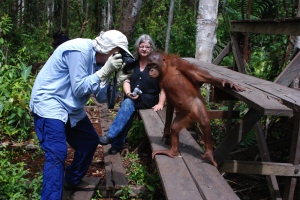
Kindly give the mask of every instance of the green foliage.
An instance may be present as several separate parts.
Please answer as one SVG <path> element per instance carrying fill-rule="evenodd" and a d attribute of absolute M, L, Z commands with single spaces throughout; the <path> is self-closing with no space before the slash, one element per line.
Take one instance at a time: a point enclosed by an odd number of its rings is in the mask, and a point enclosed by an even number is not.
<path fill-rule="evenodd" d="M 100 190 L 96 190 L 96 192 L 94 196 L 91 200 L 96 200 L 100 198 L 104 198 L 103 197 L 101 194 Z"/>
<path fill-rule="evenodd" d="M 249 131 L 243 138 L 241 142 L 239 143 L 239 147 L 244 148 L 248 148 L 256 145 L 256 139 L 253 131 Z"/>
<path fill-rule="evenodd" d="M 155 199 L 155 195 L 158 194 L 158 189 L 162 187 L 158 172 L 156 168 L 152 171 L 151 170 L 146 168 L 147 166 L 141 164 L 141 161 L 137 154 L 131 153 L 130 153 L 127 158 L 123 158 L 124 163 L 125 161 L 129 164 L 128 165 L 126 169 L 127 178 L 130 183 L 137 185 L 146 185 L 150 192 L 150 195 L 147 197 L 150 199 Z"/>
<path fill-rule="evenodd" d="M 194 57 L 195 53 L 196 18 L 196 9 L 190 6 L 187 1 L 179 0 L 175 1 L 174 8 L 174 12 L 173 21 L 171 29 L 169 53 L 174 53 L 178 54 L 183 57 Z M 139 20 L 133 35 L 132 43 L 142 34 L 149 34 L 153 38 L 158 49 L 163 51 L 165 47 L 166 34 L 170 0 L 163 0 L 161 1 L 145 1 L 142 8 Z"/>
<path fill-rule="evenodd" d="M 130 188 L 129 186 L 125 187 L 126 186 L 122 186 L 121 189 L 116 192 L 114 196 L 118 197 L 123 200 L 126 200 L 131 199 L 130 196 L 131 194 L 135 194 L 134 193 Z"/>
<path fill-rule="evenodd" d="M 29 137 L 29 133 L 31 126 L 31 122 L 30 111 L 28 106 L 30 98 L 30 95 L 33 83 L 33 79 L 30 74 L 31 67 L 27 67 L 23 62 L 21 62 L 14 66 L 12 65 L 5 65 L 0 68 L 0 120 L 1 118 L 0 127 L 1 131 L 2 129 L 2 134 L 10 136 L 15 136 L 19 139 L 25 140 Z"/>
<path fill-rule="evenodd" d="M 252 75 L 263 79 L 267 79 L 267 76 L 271 73 L 272 69 L 272 63 L 268 56 L 269 52 L 266 52 L 264 47 L 259 49 L 258 49 L 252 53 L 251 59 L 249 65 L 251 66 L 250 71 L 251 69 L 250 74 L 252 74 Z"/>
<path fill-rule="evenodd" d="M 137 154 L 131 153 L 128 155 L 128 159 L 130 162 L 126 170 L 126 173 L 128 173 L 128 177 L 127 175 L 128 180 L 132 182 L 137 185 L 144 185 L 145 183 L 145 176 L 147 173 L 145 166 L 141 165 Z"/>
<path fill-rule="evenodd" d="M 136 146 L 142 139 L 146 137 L 146 135 L 144 129 L 143 122 L 139 120 L 133 120 L 132 126 L 131 127 L 127 135 L 127 138 L 126 138 L 129 145 L 132 147 Z"/>
<path fill-rule="evenodd" d="M 0 20 L 0 44 L 1 46 L 4 42 L 4 38 L 3 40 L 2 35 L 7 35 L 5 34 L 9 33 L 12 28 L 12 24 L 11 20 L 7 14 L 6 14 L 2 16 Z"/>
<path fill-rule="evenodd" d="M 34 178 L 32 181 L 25 177 L 30 173 L 25 169 L 25 163 L 21 162 L 13 164 L 8 160 L 9 152 L 2 147 L 0 150 L 0 199 L 4 199 L 17 200 L 21 199 L 24 200 L 36 200 L 40 198 L 39 195 L 41 190 L 42 180 L 42 174 L 31 175 L 32 178 Z"/>
<path fill-rule="evenodd" d="M 253 47 L 251 57 L 248 64 L 247 69 L 249 74 L 266 80 L 273 81 L 278 75 L 281 70 L 283 64 L 284 66 L 283 56 L 285 52 L 285 48 L 286 38 L 285 36 L 276 36 L 272 35 L 263 37 L 260 35 L 253 34 L 251 37 L 254 41 L 260 41 L 257 43 L 253 43 Z"/>

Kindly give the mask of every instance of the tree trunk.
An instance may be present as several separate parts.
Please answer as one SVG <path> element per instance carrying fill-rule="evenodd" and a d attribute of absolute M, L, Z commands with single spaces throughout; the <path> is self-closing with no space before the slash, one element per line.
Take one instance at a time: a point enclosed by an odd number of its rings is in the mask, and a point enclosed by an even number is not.
<path fill-rule="evenodd" d="M 105 6 L 103 6 L 102 11 L 102 17 L 103 23 L 102 21 L 103 26 L 102 30 L 106 31 L 111 29 L 111 27 L 113 20 L 112 14 L 113 2 L 112 0 L 107 0 L 107 7 Z"/>
<path fill-rule="evenodd" d="M 143 2 L 143 0 L 130 0 L 127 7 L 124 9 L 122 18 L 120 18 L 120 26 L 119 30 L 127 36 L 128 40 L 131 40 L 133 34 L 137 21 Z"/>
<path fill-rule="evenodd" d="M 245 35 L 243 50 L 243 53 L 244 63 L 246 67 L 246 64 L 249 60 L 250 59 L 249 55 L 250 57 L 249 50 L 249 32 L 246 32 Z M 249 20 L 250 19 L 251 11 L 252 0 L 250 0 L 248 1 L 247 16 L 247 20 Z"/>
<path fill-rule="evenodd" d="M 169 10 L 168 23 L 166 35 L 165 49 L 164 52 L 167 53 L 168 53 L 169 46 L 170 36 L 171 28 L 173 19 L 174 7 L 174 0 L 170 0 L 170 6 Z"/>
<path fill-rule="evenodd" d="M 69 35 L 69 30 L 70 22 L 69 24 L 70 14 L 70 0 L 65 1 L 67 2 L 66 17 L 66 27 L 65 34 L 68 35 Z"/>
<path fill-rule="evenodd" d="M 78 37 L 80 37 L 78 38 L 82 37 L 84 31 L 87 25 L 89 20 L 88 19 L 89 8 L 89 4 L 87 1 L 85 16 L 85 20 L 82 24 L 82 26 Z"/>
<path fill-rule="evenodd" d="M 218 11 L 218 0 L 200 0 L 199 3 L 197 21 L 196 44 L 196 53 L 195 58 L 205 62 L 211 63 L 213 55 L 214 48 L 216 43 L 217 43 L 216 35 L 216 31 L 218 23 L 217 17 Z M 210 98 L 210 84 L 205 84 L 202 86 L 206 87 L 206 102 L 209 102 Z"/>
<path fill-rule="evenodd" d="M 47 26 L 48 24 L 47 30 L 48 28 L 48 33 L 51 33 L 51 28 L 53 23 L 53 19 L 54 5 L 54 0 L 48 0 L 46 1 L 47 5 L 47 19 L 48 23 Z"/>
<path fill-rule="evenodd" d="M 23 16 L 22 11 L 23 11 L 22 6 L 23 1 L 22 0 L 18 0 L 17 7 L 17 27 L 20 28 L 22 24 L 22 17 L 23 19 L 22 14 Z"/>
<path fill-rule="evenodd" d="M 63 22 L 64 14 L 64 2 L 66 1 L 62 0 L 61 5 L 60 18 L 61 18 L 60 25 L 60 30 L 63 26 Z"/>
<path fill-rule="evenodd" d="M 218 11 L 218 0 L 200 0 L 199 3 L 197 21 L 196 45 L 196 53 L 195 57 L 200 60 L 206 62 L 211 63 L 214 49 L 215 45 L 217 42 L 216 35 L 216 31 L 218 23 L 217 17 Z"/>

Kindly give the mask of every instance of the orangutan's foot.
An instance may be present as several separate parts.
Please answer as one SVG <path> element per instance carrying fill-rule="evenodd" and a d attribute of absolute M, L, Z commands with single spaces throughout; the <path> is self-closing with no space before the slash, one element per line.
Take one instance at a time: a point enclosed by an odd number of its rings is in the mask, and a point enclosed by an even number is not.
<path fill-rule="evenodd" d="M 214 158 L 213 152 L 211 151 L 206 151 L 202 157 L 202 159 L 204 159 L 208 158 L 212 163 L 215 167 L 218 167 L 218 165 L 215 159 Z"/>
<path fill-rule="evenodd" d="M 152 152 L 152 159 L 154 159 L 154 156 L 157 154 L 163 154 L 168 156 L 172 158 L 177 155 L 179 154 L 177 153 L 175 153 L 171 150 L 156 150 Z"/>

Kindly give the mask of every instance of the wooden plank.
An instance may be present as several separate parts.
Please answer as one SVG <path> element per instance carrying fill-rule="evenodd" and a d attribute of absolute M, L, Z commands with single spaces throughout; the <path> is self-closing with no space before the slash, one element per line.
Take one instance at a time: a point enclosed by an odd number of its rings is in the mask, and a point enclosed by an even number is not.
<path fill-rule="evenodd" d="M 271 34 L 281 34 L 297 36 L 300 35 L 300 18 L 290 18 L 288 19 L 273 19 L 251 20 L 241 20 L 231 21 L 231 27 L 230 31 L 239 32 L 250 32 L 254 33 Z"/>
<path fill-rule="evenodd" d="M 290 103 L 295 101 L 294 100 L 299 96 L 292 93 L 288 93 L 290 97 L 289 102 L 285 92 L 293 89 L 291 89 L 272 82 L 267 81 L 244 74 L 218 66 L 209 63 L 203 62 L 193 58 L 183 58 L 186 60 L 198 66 L 198 67 L 208 71 L 213 76 L 220 78 L 226 78 L 239 85 L 247 90 L 243 92 L 237 92 L 228 88 L 224 88 L 220 86 L 216 86 L 228 93 L 243 101 L 256 110 L 266 115 L 291 116 L 293 116 L 293 110 L 287 107 L 281 103 L 283 99 Z M 264 82 L 264 84 L 268 83 L 268 87 L 270 87 L 274 90 L 278 90 L 278 88 L 285 88 L 281 92 L 273 93 L 267 92 L 265 87 L 260 87 Z M 300 98 L 296 102 L 297 105 L 300 104 Z"/>
<path fill-rule="evenodd" d="M 265 136 L 263 130 L 263 128 L 260 122 L 257 122 L 254 127 L 254 131 L 260 154 L 261 157 L 263 161 L 271 162 L 271 160 L 268 148 L 266 143 Z M 272 199 L 278 199 L 278 200 L 282 199 L 280 192 L 279 187 L 275 174 L 271 174 L 265 178 L 267 178 L 268 185 Z"/>
<path fill-rule="evenodd" d="M 274 82 L 288 87 L 297 76 L 299 75 L 300 71 L 300 66 L 299 68 L 300 62 L 300 53 L 298 53 L 288 65 L 281 73 L 276 79 Z"/>
<path fill-rule="evenodd" d="M 200 146 L 186 129 L 181 129 L 179 136 L 179 151 L 195 182 L 200 191 L 202 192 L 206 199 L 226 199 L 230 200 L 239 199 L 232 189 L 221 175 L 217 168 L 212 165 L 207 163 L 201 159 L 204 153 Z M 165 109 L 157 112 L 164 124 L 165 120 L 165 116 L 166 114 Z"/>
<path fill-rule="evenodd" d="M 112 155 L 108 154 L 108 150 L 111 146 L 110 144 L 108 145 L 104 145 L 103 147 L 104 159 L 105 166 L 106 180 L 106 189 L 109 190 L 119 189 L 123 186 L 127 186 L 128 184 L 126 176 L 126 171 L 123 166 L 122 163 L 120 154 L 118 154 Z M 113 121 L 112 115 L 112 111 L 107 109 L 106 105 L 102 103 L 99 107 L 100 113 L 100 120 L 102 131 L 102 135 L 105 135 Z"/>
<path fill-rule="evenodd" d="M 171 200 L 176 199 L 180 200 L 183 199 L 191 199 L 199 200 L 204 199 L 199 192 L 197 187 L 190 173 L 186 167 L 184 162 L 181 157 L 177 157 L 171 158 L 164 155 L 156 155 L 155 160 L 157 165 L 167 198 Z M 152 151 L 170 148 L 162 142 L 162 133 L 164 125 L 163 124 L 157 113 L 150 109 L 146 110 L 140 110 L 139 112 L 141 117 L 144 122 L 145 129 L 148 135 L 149 140 L 151 144 Z"/>
<path fill-rule="evenodd" d="M 257 146 L 253 146 L 253 147 L 241 149 L 230 153 L 230 158 L 237 160 L 247 159 L 248 157 L 252 157 L 258 153 L 259 151 Z M 281 139 L 267 143 L 268 149 L 271 150 L 276 150 L 285 148 L 290 147 L 290 143 L 291 139 L 289 138 L 284 138 L 286 139 Z"/>
<path fill-rule="evenodd" d="M 197 186 L 203 193 L 206 199 L 221 199 L 232 200 L 239 199 L 232 189 L 225 180 L 220 173 L 217 168 L 210 164 L 204 162 L 201 158 L 203 155 L 202 149 L 198 144 L 191 136 L 189 132 L 185 129 L 181 131 L 179 136 L 181 141 L 179 147 L 180 153 L 184 160 Z"/>
<path fill-rule="evenodd" d="M 232 120 L 234 116 L 233 116 L 235 111 L 233 110 L 234 108 L 234 103 L 233 101 L 229 101 L 228 106 L 228 115 L 227 117 L 225 131 L 226 129 L 226 135 L 227 135 L 231 132 L 231 128 Z"/>
<path fill-rule="evenodd" d="M 238 70 L 238 71 L 244 74 L 246 74 L 244 62 L 242 58 L 242 55 L 239 49 L 239 48 L 236 38 L 233 36 L 231 36 L 232 50 L 234 55 L 236 66 L 237 64 Z"/>
<path fill-rule="evenodd" d="M 89 182 L 91 184 L 95 185 L 95 190 L 93 191 L 70 191 L 64 190 L 63 193 L 63 200 L 91 200 L 94 195 L 100 181 L 100 178 L 98 177 L 86 177 L 86 176 L 82 179 L 85 181 Z"/>
<path fill-rule="evenodd" d="M 300 106 L 296 106 L 295 109 L 298 112 L 295 112 L 294 121 L 294 126 L 293 131 L 291 145 L 290 150 L 291 154 L 290 152 L 289 162 L 295 165 L 299 165 L 300 149 Z M 297 183 L 297 179 L 293 177 L 294 178 L 287 178 L 285 185 L 284 194 L 284 199 L 293 199 L 295 191 L 296 183 Z M 298 185 L 299 183 L 299 178 L 298 180 Z"/>
<path fill-rule="evenodd" d="M 267 175 L 282 176 L 299 177 L 300 175 L 300 166 L 298 165 L 294 165 L 289 163 L 285 163 L 263 162 L 258 162 L 244 161 L 230 160 L 226 160 L 220 165 L 219 169 L 221 172 L 232 173 L 250 174 Z"/>
<path fill-rule="evenodd" d="M 180 153 L 194 180 L 199 190 L 204 195 L 206 199 L 219 199 L 222 197 L 221 199 L 239 199 L 232 189 L 227 183 L 225 179 L 221 176 L 218 170 L 212 165 L 207 163 L 201 159 L 204 153 L 200 146 L 186 129 L 181 129 L 179 136 L 179 149 Z M 157 112 L 164 124 L 166 116 L 166 113 L 165 109 Z"/>
<path fill-rule="evenodd" d="M 237 146 L 237 144 L 241 141 L 245 134 L 249 132 L 249 131 L 256 123 L 262 116 L 262 114 L 252 109 L 250 109 L 241 120 L 238 120 L 238 122 L 234 127 L 231 134 L 228 135 L 221 143 L 216 149 L 214 152 L 215 158 L 216 159 L 218 164 L 222 163 L 233 149 Z"/>
<path fill-rule="evenodd" d="M 200 68 L 204 69 L 210 72 L 214 76 L 221 78 L 226 78 L 232 81 L 241 85 L 247 90 L 253 91 L 253 92 L 257 91 L 261 91 L 266 94 L 265 97 L 268 98 L 272 98 L 277 99 L 278 102 L 289 106 L 296 105 L 300 106 L 300 92 L 292 88 L 287 87 L 280 84 L 268 81 L 255 77 L 244 74 L 231 70 L 230 70 L 225 67 L 217 66 L 209 63 L 203 62 L 193 58 L 183 58 L 195 64 Z M 241 92 L 240 95 L 244 95 L 245 92 Z"/>
<path fill-rule="evenodd" d="M 253 87 L 258 88 L 261 90 L 265 91 L 265 92 L 270 94 L 274 94 L 279 97 L 281 102 L 292 109 L 296 108 L 294 107 L 296 106 L 300 106 L 300 91 L 292 88 L 290 88 L 276 84 L 277 87 L 273 87 L 271 82 L 267 83 L 261 84 L 251 84 Z"/>
<path fill-rule="evenodd" d="M 214 101 L 227 100 L 238 100 L 237 98 L 225 92 L 219 88 L 214 86 L 212 86 L 212 90 L 211 97 L 212 101 L 213 101 L 216 102 Z"/>
<path fill-rule="evenodd" d="M 208 115 L 210 120 L 213 119 L 227 119 L 229 115 L 229 111 L 219 110 L 208 110 Z M 232 111 L 232 115 L 231 118 L 237 119 L 241 116 L 239 116 L 240 112 L 238 111 Z"/>
<path fill-rule="evenodd" d="M 223 58 L 231 52 L 231 45 L 229 42 L 226 46 L 217 57 L 213 62 L 213 64 L 217 65 L 221 62 Z"/>
<path fill-rule="evenodd" d="M 106 178 L 107 184 L 107 188 L 108 190 L 113 189 L 121 189 L 119 188 L 128 186 L 128 184 L 126 176 L 126 171 L 123 166 L 122 163 L 120 153 L 113 155 L 108 154 L 108 149 L 109 149 L 111 145 L 104 145 L 103 148 L 105 164 Z"/>

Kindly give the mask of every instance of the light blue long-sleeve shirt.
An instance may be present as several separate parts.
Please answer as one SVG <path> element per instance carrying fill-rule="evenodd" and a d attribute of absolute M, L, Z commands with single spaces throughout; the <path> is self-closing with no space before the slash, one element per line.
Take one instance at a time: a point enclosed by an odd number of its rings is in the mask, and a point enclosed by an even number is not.
<path fill-rule="evenodd" d="M 106 102 L 106 94 L 107 84 L 100 87 L 100 80 L 95 73 L 99 68 L 96 64 L 96 53 L 93 47 L 92 40 L 79 38 L 77 39 L 69 40 L 58 47 L 45 64 L 37 76 L 32 90 L 30 102 L 30 108 L 33 113 L 45 118 L 59 119 L 66 123 L 69 117 L 72 128 L 79 121 L 84 118 L 86 115 L 84 108 L 91 94 L 94 94 L 98 102 Z"/>

